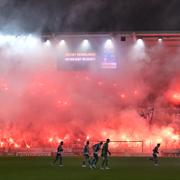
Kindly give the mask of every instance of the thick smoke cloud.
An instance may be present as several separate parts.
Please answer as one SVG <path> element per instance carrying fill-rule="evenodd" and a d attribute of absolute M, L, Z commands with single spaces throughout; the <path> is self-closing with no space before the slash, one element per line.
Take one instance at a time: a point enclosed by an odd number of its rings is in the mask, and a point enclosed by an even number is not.
<path fill-rule="evenodd" d="M 24 46 L 5 45 L 1 46 L 0 57 L 0 128 L 1 140 L 6 146 L 37 147 L 50 147 L 56 145 L 61 139 L 70 145 L 77 142 L 81 144 L 87 139 L 94 141 L 103 140 L 108 137 L 112 140 L 117 141 L 144 141 L 146 150 L 147 151 L 151 149 L 151 145 L 161 142 L 164 147 L 177 147 L 179 144 L 179 101 L 179 76 L 180 64 L 178 60 L 179 56 L 179 51 L 178 47 L 170 47 L 171 45 L 164 42 L 163 45 L 157 45 L 157 42 L 150 46 L 146 44 L 138 49 L 137 45 L 127 41 L 127 45 L 119 49 L 122 54 L 118 59 L 119 65 L 117 70 L 104 70 L 96 71 L 94 68 L 88 71 L 58 70 L 57 65 L 57 61 L 59 61 L 59 50 L 56 45 L 46 46 L 39 41 L 37 48 L 32 48 Z M 122 144 L 114 143 L 111 147 L 122 148 Z M 137 144 L 134 151 L 141 149 L 141 145 Z"/>
<path fill-rule="evenodd" d="M 28 144 L 33 147 L 44 146 L 54 146 L 62 139 L 68 144 L 79 141 L 81 144 L 87 139 L 94 141 L 105 139 L 108 137 L 114 140 L 144 140 L 147 147 L 161 141 L 167 148 L 169 144 L 174 147 L 179 145 L 179 82 L 179 73 L 180 69 L 179 56 L 179 50 L 176 46 L 167 44 L 163 46 L 152 45 L 139 49 L 133 44 L 127 44 L 127 47 L 120 49 L 121 54 L 119 55 L 118 60 L 120 65 L 118 70 L 113 72 L 107 71 L 103 71 L 97 72 L 94 68 L 90 71 L 58 71 L 57 64 L 59 52 L 54 46 L 46 49 L 43 44 L 39 42 L 39 46 L 34 49 L 29 49 L 29 47 L 23 47 L 22 44 L 0 46 L 0 134 L 1 142 L 0 147 L 9 146 L 27 147 Z M 179 11 L 175 11 L 178 6 L 178 1 L 172 1 L 167 5 L 161 0 L 156 0 L 146 2 L 143 0 L 132 1 L 106 0 L 94 1 L 90 0 L 82 2 L 78 0 L 70 1 L 64 1 L 32 0 L 28 1 L 20 0 L 13 1 L 9 0 L 1 0 L 0 5 L 0 31 L 5 34 L 25 34 L 28 32 L 34 32 L 38 34 L 42 32 L 50 33 L 65 32 L 109 31 L 162 30 L 175 30 L 179 29 Z M 119 145 L 113 144 L 114 148 Z"/>

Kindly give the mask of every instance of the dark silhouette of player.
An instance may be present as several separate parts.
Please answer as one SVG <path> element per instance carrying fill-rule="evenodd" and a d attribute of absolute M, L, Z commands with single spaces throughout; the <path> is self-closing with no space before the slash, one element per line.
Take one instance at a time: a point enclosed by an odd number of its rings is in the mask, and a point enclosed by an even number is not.
<path fill-rule="evenodd" d="M 93 154 L 92 167 L 95 168 L 96 168 L 96 165 L 99 159 L 98 153 L 101 148 L 102 143 L 103 144 L 102 140 L 100 143 L 93 145 Z"/>
<path fill-rule="evenodd" d="M 159 143 L 154 147 L 152 155 L 152 158 L 149 159 L 153 161 L 155 166 L 158 166 L 159 161 L 158 157 L 159 151 L 158 152 L 160 145 L 160 143 Z"/>
<path fill-rule="evenodd" d="M 84 158 L 82 167 L 86 167 L 87 165 L 91 168 L 90 156 L 89 149 L 89 141 L 87 141 L 83 149 L 83 158 Z"/>
<path fill-rule="evenodd" d="M 59 166 L 62 167 L 63 165 L 62 157 L 63 147 L 63 141 L 61 141 L 57 149 L 56 157 L 54 161 L 53 162 L 54 165 L 59 159 Z"/>
<path fill-rule="evenodd" d="M 108 148 L 108 145 L 110 141 L 110 139 L 107 139 L 103 146 L 101 156 L 102 156 L 102 160 L 101 169 L 105 169 L 103 168 L 108 169 L 109 169 L 108 164 L 108 155 L 112 155 L 111 154 Z"/>

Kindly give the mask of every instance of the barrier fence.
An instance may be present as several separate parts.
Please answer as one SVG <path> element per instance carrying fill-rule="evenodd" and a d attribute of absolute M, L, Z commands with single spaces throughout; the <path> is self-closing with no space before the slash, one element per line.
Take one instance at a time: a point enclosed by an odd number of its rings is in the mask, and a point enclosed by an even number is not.
<path fill-rule="evenodd" d="M 109 149 L 113 157 L 114 156 L 151 156 L 154 145 L 150 144 L 147 146 L 144 141 L 140 140 L 141 141 L 111 141 L 109 145 Z M 0 156 L 55 156 L 57 147 L 47 147 L 41 148 L 43 147 L 29 148 L 7 148 L 3 147 L 5 148 L 0 148 Z M 64 149 L 63 154 L 65 156 L 82 156 L 83 152 L 83 148 L 84 144 L 83 144 L 79 142 L 75 143 L 69 144 L 63 146 Z M 161 156 L 172 157 L 180 157 L 180 149 L 178 148 L 170 149 L 166 147 L 160 147 L 160 154 Z M 89 147 L 90 151 L 90 155 L 94 154 L 93 153 L 93 150 L 92 145 L 99 142 L 91 142 L 90 146 Z"/>

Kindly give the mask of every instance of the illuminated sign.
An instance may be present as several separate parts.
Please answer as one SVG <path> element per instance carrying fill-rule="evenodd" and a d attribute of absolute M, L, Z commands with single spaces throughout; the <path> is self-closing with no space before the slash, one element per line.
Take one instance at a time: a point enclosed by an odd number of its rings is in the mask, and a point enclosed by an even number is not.
<path fill-rule="evenodd" d="M 102 63 L 101 64 L 101 68 L 108 69 L 116 69 L 117 68 L 117 64 L 115 56 L 115 53 L 111 50 L 105 50 L 103 53 Z"/>
<path fill-rule="evenodd" d="M 70 53 L 65 53 L 64 58 L 65 61 L 71 61 L 75 62 L 84 61 L 96 61 L 96 53 L 92 52 L 74 52 Z"/>

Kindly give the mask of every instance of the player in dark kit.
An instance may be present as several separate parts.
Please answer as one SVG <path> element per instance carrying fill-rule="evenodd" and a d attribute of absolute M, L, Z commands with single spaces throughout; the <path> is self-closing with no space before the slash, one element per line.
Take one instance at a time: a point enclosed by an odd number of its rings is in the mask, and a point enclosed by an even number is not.
<path fill-rule="evenodd" d="M 108 164 L 108 155 L 112 155 L 111 154 L 108 148 L 108 145 L 110 141 L 110 139 L 107 139 L 103 146 L 101 155 L 103 160 L 102 161 L 101 168 L 99 169 L 105 169 L 103 168 L 108 169 L 109 169 Z"/>
<path fill-rule="evenodd" d="M 59 159 L 59 166 L 62 167 L 63 166 L 62 159 L 63 145 L 63 141 L 61 141 L 57 149 L 56 157 L 53 163 L 54 165 Z"/>
<path fill-rule="evenodd" d="M 153 157 L 149 159 L 153 161 L 154 161 L 154 165 L 157 166 L 158 166 L 158 157 L 159 151 L 158 150 L 160 146 L 160 143 L 158 143 L 153 150 L 153 155 L 152 153 Z"/>
<path fill-rule="evenodd" d="M 84 145 L 83 154 L 84 158 L 82 167 L 86 167 L 87 163 L 90 168 L 93 167 L 91 165 L 89 151 L 89 141 L 87 141 L 85 147 Z"/>
<path fill-rule="evenodd" d="M 102 140 L 100 143 L 93 145 L 93 154 L 92 167 L 95 168 L 96 168 L 96 165 L 99 159 L 98 154 L 98 153 L 100 149 L 102 144 L 103 144 Z"/>

